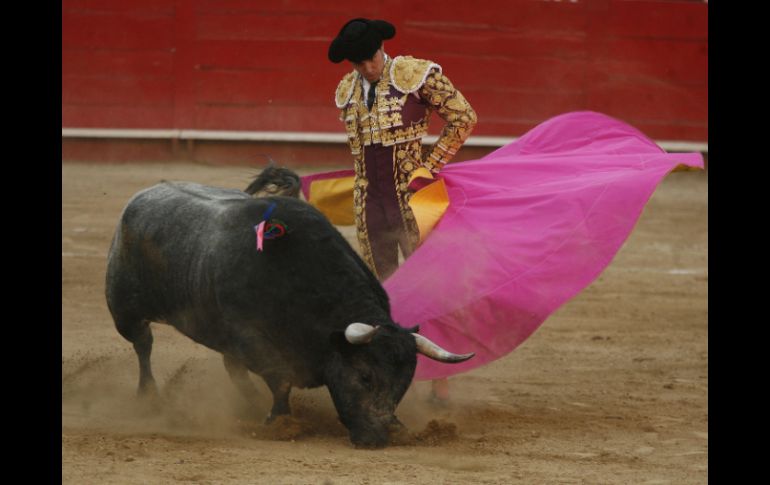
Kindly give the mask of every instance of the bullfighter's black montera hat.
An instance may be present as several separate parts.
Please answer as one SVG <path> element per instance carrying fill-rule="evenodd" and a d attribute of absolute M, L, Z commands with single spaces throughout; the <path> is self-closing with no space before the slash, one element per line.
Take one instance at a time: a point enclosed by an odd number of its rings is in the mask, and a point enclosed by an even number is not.
<path fill-rule="evenodd" d="M 341 29 L 338 35 L 332 42 L 329 48 L 328 57 L 331 62 L 338 63 L 346 59 L 357 63 L 372 58 L 384 41 L 395 37 L 395 27 L 389 22 L 382 20 L 371 20 L 364 18 L 356 18 L 347 22 Z"/>

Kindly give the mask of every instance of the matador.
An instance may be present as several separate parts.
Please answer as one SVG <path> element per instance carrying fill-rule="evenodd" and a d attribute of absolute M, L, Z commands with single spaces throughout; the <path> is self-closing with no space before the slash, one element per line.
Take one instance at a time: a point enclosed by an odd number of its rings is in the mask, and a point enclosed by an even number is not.
<path fill-rule="evenodd" d="M 340 120 L 344 123 L 355 169 L 354 206 L 357 235 L 363 258 L 380 280 L 386 279 L 398 266 L 398 248 L 406 259 L 419 243 L 419 232 L 409 201 L 413 193 L 410 183 L 421 167 L 436 175 L 453 157 L 468 137 L 477 120 L 476 114 L 470 104 L 443 73 L 441 66 L 432 61 L 406 56 L 389 57 L 384 51 L 383 41 L 395 37 L 395 27 L 386 21 L 357 18 L 346 23 L 330 46 L 328 56 L 333 63 L 349 60 L 355 69 L 343 77 L 336 90 L 335 103 L 340 110 Z M 446 122 L 435 144 L 423 149 L 422 138 L 427 135 L 430 116 L 434 111 Z"/>

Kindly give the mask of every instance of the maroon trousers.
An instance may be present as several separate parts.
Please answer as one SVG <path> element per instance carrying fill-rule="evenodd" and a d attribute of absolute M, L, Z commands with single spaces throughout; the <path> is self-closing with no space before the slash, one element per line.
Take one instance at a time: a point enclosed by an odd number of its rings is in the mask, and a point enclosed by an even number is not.
<path fill-rule="evenodd" d="M 364 157 L 365 169 L 368 182 L 365 204 L 365 214 L 367 230 L 376 270 L 380 280 L 383 281 L 398 268 L 398 251 L 399 245 L 405 258 L 411 253 L 396 193 L 393 154 L 394 147 L 385 147 L 378 145 L 365 146 Z"/>

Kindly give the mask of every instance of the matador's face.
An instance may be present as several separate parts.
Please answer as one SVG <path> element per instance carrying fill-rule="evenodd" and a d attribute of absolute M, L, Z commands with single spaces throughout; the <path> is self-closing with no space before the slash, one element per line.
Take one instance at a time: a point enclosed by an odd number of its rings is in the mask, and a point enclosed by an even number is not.
<path fill-rule="evenodd" d="M 371 59 L 360 61 L 362 62 L 351 62 L 354 68 L 357 72 L 371 83 L 377 81 L 383 73 L 385 61 L 383 48 L 381 46 L 375 53 Z"/>

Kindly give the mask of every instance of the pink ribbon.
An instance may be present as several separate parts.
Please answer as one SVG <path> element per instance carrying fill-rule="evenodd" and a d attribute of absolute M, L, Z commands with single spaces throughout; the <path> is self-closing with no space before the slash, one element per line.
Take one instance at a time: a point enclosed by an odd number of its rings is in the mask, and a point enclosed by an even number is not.
<path fill-rule="evenodd" d="M 266 221 L 262 221 L 259 225 L 255 226 L 257 239 L 257 250 L 261 252 L 262 250 L 263 252 L 264 229 L 265 227 Z"/>

